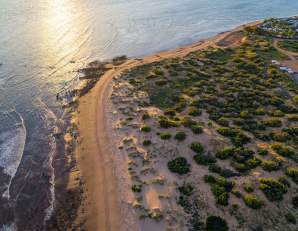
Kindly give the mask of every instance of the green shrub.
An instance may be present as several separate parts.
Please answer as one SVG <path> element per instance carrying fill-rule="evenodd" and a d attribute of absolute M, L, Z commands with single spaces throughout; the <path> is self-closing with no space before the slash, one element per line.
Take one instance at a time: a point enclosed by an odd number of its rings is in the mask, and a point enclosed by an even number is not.
<path fill-rule="evenodd" d="M 286 132 L 279 131 L 275 132 L 272 132 L 270 135 L 272 140 L 282 142 L 288 141 L 286 140 L 290 139 L 290 137 L 288 133 Z"/>
<path fill-rule="evenodd" d="M 176 127 L 180 126 L 178 125 L 180 124 L 175 121 L 171 120 L 168 118 L 164 116 L 160 116 L 159 118 L 159 122 L 158 120 L 160 127 L 165 128 Z"/>
<path fill-rule="evenodd" d="M 234 194 L 236 197 L 240 198 L 242 196 L 240 190 L 238 189 L 234 189 L 231 191 L 233 195 Z"/>
<path fill-rule="evenodd" d="M 200 116 L 202 113 L 202 111 L 194 107 L 190 107 L 188 113 L 190 116 Z"/>
<path fill-rule="evenodd" d="M 259 148 L 258 150 L 258 154 L 262 156 L 268 155 L 269 151 L 267 149 Z"/>
<path fill-rule="evenodd" d="M 183 157 L 177 157 L 177 158 L 173 160 L 168 162 L 168 167 L 171 172 L 177 173 L 183 175 L 181 174 L 185 174 L 189 172 L 190 172 L 190 164 L 188 164 L 187 160 Z"/>
<path fill-rule="evenodd" d="M 181 131 L 178 131 L 175 136 L 175 139 L 179 141 L 182 141 L 186 139 L 186 135 L 185 132 Z"/>
<path fill-rule="evenodd" d="M 140 184 L 138 185 L 133 185 L 132 187 L 132 191 L 135 192 L 136 192 L 140 193 L 142 190 L 142 185 Z"/>
<path fill-rule="evenodd" d="M 158 67 L 154 69 L 153 72 L 155 75 L 164 75 L 164 71 L 159 67 Z"/>
<path fill-rule="evenodd" d="M 228 159 L 228 158 L 232 156 L 234 152 L 234 148 L 232 147 L 225 147 L 223 150 L 219 151 L 216 153 L 216 157 L 222 160 Z"/>
<path fill-rule="evenodd" d="M 280 155 L 286 157 L 291 157 L 295 155 L 295 153 L 293 149 L 282 144 L 276 143 L 275 143 L 271 145 L 271 148 L 275 151 Z"/>
<path fill-rule="evenodd" d="M 288 167 L 286 171 L 286 174 L 291 177 L 293 181 L 297 184 L 298 184 L 298 168 L 292 167 Z"/>
<path fill-rule="evenodd" d="M 250 194 L 246 195 L 243 198 L 244 201 L 247 206 L 254 209 L 259 209 L 261 208 L 263 204 L 262 201 L 255 196 Z"/>
<path fill-rule="evenodd" d="M 204 155 L 206 154 L 197 154 L 193 157 L 196 163 L 202 165 L 207 165 L 212 164 L 216 162 L 216 160 L 212 155 L 208 154 Z"/>
<path fill-rule="evenodd" d="M 166 109 L 164 113 L 164 114 L 172 117 L 176 115 L 176 111 L 173 109 Z"/>
<path fill-rule="evenodd" d="M 214 163 L 212 164 L 210 164 L 208 170 L 211 172 L 220 174 L 222 172 L 222 168 L 218 165 Z"/>
<path fill-rule="evenodd" d="M 282 125 L 282 124 L 281 120 L 273 118 L 269 118 L 269 119 L 264 120 L 263 119 L 262 124 L 269 127 L 281 127 Z"/>
<path fill-rule="evenodd" d="M 196 134 L 200 134 L 204 131 L 203 130 L 202 126 L 195 124 L 197 125 L 191 125 L 190 127 L 193 133 Z"/>
<path fill-rule="evenodd" d="M 263 160 L 261 165 L 263 169 L 264 170 L 269 172 L 274 171 L 276 171 L 280 169 L 280 164 L 278 162 L 269 160 Z"/>
<path fill-rule="evenodd" d="M 167 140 L 171 138 L 172 137 L 171 133 L 167 132 L 164 132 L 160 134 L 160 138 L 164 140 Z"/>
<path fill-rule="evenodd" d="M 296 218 L 293 214 L 289 212 L 289 213 L 286 214 L 285 217 L 287 221 L 293 224 L 296 224 L 297 223 Z"/>
<path fill-rule="evenodd" d="M 260 184 L 259 188 L 263 191 L 268 200 L 273 201 L 278 201 L 283 199 L 283 193 L 284 195 L 287 191 L 287 186 L 282 183 L 279 181 L 272 178 L 260 178 L 259 180 Z"/>
<path fill-rule="evenodd" d="M 198 124 L 197 123 L 197 122 L 191 119 L 191 117 L 187 116 L 186 116 L 182 118 L 181 123 L 184 124 L 182 125 L 186 127 L 190 127 Z"/>
<path fill-rule="evenodd" d="M 144 140 L 143 143 L 144 146 L 148 146 L 151 145 L 152 141 L 151 143 L 151 140 Z"/>
<path fill-rule="evenodd" d="M 167 84 L 169 82 L 166 80 L 159 80 L 155 81 L 155 84 L 158 86 L 163 86 Z"/>
<path fill-rule="evenodd" d="M 287 118 L 288 120 L 294 122 L 298 122 L 298 115 L 288 115 Z"/>
<path fill-rule="evenodd" d="M 244 185 L 244 190 L 249 193 L 254 191 L 254 189 L 252 185 L 247 183 Z"/>
<path fill-rule="evenodd" d="M 149 119 L 150 117 L 149 113 L 148 112 L 144 112 L 143 116 L 142 114 L 142 119 L 145 120 Z"/>
<path fill-rule="evenodd" d="M 145 125 L 141 127 L 141 131 L 144 132 L 150 132 L 151 130 L 150 126 L 146 125 Z"/>
<path fill-rule="evenodd" d="M 202 154 L 204 151 L 204 149 L 202 145 L 198 142 L 195 142 L 191 143 L 191 147 L 190 145 L 191 150 L 192 150 L 198 154 Z"/>
<path fill-rule="evenodd" d="M 206 220 L 206 231 L 228 231 L 229 229 L 228 225 L 226 221 L 220 217 L 216 216 L 209 216 Z"/>
<path fill-rule="evenodd" d="M 210 184 L 212 184 L 216 182 L 216 178 L 214 176 L 210 175 L 205 175 L 204 178 L 204 182 Z"/>
<path fill-rule="evenodd" d="M 217 122 L 218 124 L 222 126 L 227 127 L 229 126 L 229 120 L 227 118 L 223 117 L 222 117 L 218 119 Z"/>
<path fill-rule="evenodd" d="M 298 209 L 298 196 L 294 196 L 292 199 L 292 204 L 295 209 Z"/>
<path fill-rule="evenodd" d="M 233 128 L 229 128 L 223 127 L 216 130 L 222 135 L 230 138 L 232 143 L 237 146 L 241 146 L 250 142 L 251 141 L 250 137 L 246 136 L 240 129 Z"/>
<path fill-rule="evenodd" d="M 189 184 L 183 184 L 182 186 L 178 187 L 179 192 L 185 195 L 186 196 L 191 196 L 193 194 L 194 188 L 191 184 L 187 183 Z"/>

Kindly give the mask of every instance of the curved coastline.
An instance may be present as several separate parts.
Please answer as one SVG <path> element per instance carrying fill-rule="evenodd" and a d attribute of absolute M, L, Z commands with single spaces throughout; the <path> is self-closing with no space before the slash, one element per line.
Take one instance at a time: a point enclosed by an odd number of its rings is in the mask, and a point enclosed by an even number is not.
<path fill-rule="evenodd" d="M 78 100 L 78 105 L 77 112 L 75 117 L 77 122 L 79 135 L 80 133 L 79 144 L 76 153 L 76 157 L 79 170 L 85 182 L 84 186 L 85 198 L 77 215 L 76 224 L 80 224 L 84 223 L 85 230 L 99 230 L 99 226 L 103 230 L 115 231 L 118 230 L 125 230 L 124 228 L 120 229 L 119 228 L 130 222 L 135 224 L 136 222 L 131 220 L 129 221 L 125 220 L 123 212 L 123 206 L 119 200 L 118 189 L 124 185 L 119 184 L 119 178 L 124 177 L 119 175 L 115 169 L 120 168 L 115 163 L 113 149 L 117 149 L 116 145 L 111 142 L 113 138 L 111 137 L 112 129 L 108 119 L 107 111 L 109 107 L 112 88 L 111 84 L 114 77 L 120 75 L 122 72 L 138 66 L 147 64 L 159 61 L 163 59 L 178 57 L 183 57 L 192 52 L 204 49 L 211 46 L 216 47 L 228 47 L 237 45 L 237 42 L 226 46 L 220 46 L 219 43 L 233 33 L 239 31 L 248 26 L 257 25 L 263 21 L 256 21 L 238 27 L 233 30 L 221 33 L 211 38 L 188 45 L 159 53 L 142 58 L 129 59 L 120 65 L 114 66 L 100 77 L 100 79 L 90 91 Z M 126 169 L 126 163 L 123 163 Z M 139 228 L 135 227 L 136 231 Z"/>

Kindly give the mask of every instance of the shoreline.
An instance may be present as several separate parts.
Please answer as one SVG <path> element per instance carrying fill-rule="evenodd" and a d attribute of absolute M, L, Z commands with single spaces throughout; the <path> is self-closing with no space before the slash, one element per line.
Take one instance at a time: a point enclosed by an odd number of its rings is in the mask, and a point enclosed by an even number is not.
<path fill-rule="evenodd" d="M 161 52 L 141 58 L 129 59 L 119 66 L 114 66 L 103 74 L 93 87 L 83 96 L 79 98 L 76 118 L 79 132 L 79 146 L 76 150 L 76 158 L 79 170 L 85 182 L 84 186 L 85 198 L 82 204 L 75 223 L 80 224 L 85 222 L 84 227 L 88 230 L 96 230 L 96 227 L 106 228 L 103 230 L 119 230 L 120 225 L 119 218 L 121 218 L 121 208 L 117 192 L 117 185 L 120 176 L 115 175 L 113 162 L 115 153 L 111 150 L 109 141 L 112 131 L 108 126 L 107 109 L 110 105 L 111 83 L 114 77 L 129 69 L 139 66 L 160 61 L 164 59 L 178 57 L 183 57 L 192 52 L 204 49 L 210 46 L 221 48 L 229 47 L 240 43 L 236 42 L 223 47 L 219 43 L 224 40 L 232 34 L 241 30 L 246 27 L 257 25 L 264 20 L 260 20 L 254 22 L 242 25 L 232 30 L 221 33 L 213 37 L 181 47 Z M 127 164 L 124 162 L 125 168 L 127 168 Z M 108 164 L 111 168 L 107 167 Z"/>

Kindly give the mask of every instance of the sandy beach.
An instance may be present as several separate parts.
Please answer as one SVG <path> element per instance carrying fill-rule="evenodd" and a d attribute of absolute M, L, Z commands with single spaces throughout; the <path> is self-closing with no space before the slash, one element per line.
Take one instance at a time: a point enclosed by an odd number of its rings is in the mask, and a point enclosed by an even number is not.
<path fill-rule="evenodd" d="M 160 53 L 139 59 L 129 59 L 122 64 L 114 67 L 103 74 L 100 79 L 90 91 L 79 99 L 79 104 L 76 115 L 79 134 L 79 143 L 76 154 L 77 158 L 78 166 L 84 182 L 85 199 L 81 206 L 76 223 L 84 223 L 85 230 L 106 230 L 110 231 L 123 230 L 140 230 L 140 225 L 132 209 L 127 206 L 127 202 L 131 200 L 131 189 L 128 185 L 130 180 L 129 174 L 127 170 L 127 158 L 121 157 L 121 152 L 117 138 L 113 129 L 113 108 L 111 100 L 111 96 L 113 88 L 113 79 L 125 71 L 138 66 L 155 62 L 168 58 L 183 57 L 192 52 L 210 47 L 230 47 L 235 46 L 243 40 L 244 36 L 237 33 L 245 27 L 241 26 L 234 30 L 220 34 L 212 38 L 183 47 Z M 261 22 L 258 21 L 247 25 L 254 25 Z"/>

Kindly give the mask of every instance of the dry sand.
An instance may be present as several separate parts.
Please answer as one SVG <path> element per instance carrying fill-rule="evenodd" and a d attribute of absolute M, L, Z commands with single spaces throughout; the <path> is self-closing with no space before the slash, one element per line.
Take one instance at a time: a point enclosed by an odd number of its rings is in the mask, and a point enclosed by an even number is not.
<path fill-rule="evenodd" d="M 112 82 L 113 78 L 124 71 L 137 66 L 161 60 L 167 58 L 182 57 L 192 52 L 212 46 L 219 47 L 218 42 L 245 27 L 241 26 L 232 31 L 220 34 L 210 39 L 180 48 L 169 51 L 165 51 L 142 59 L 131 59 L 122 64 L 106 72 L 97 83 L 88 93 L 79 99 L 79 105 L 77 113 L 78 128 L 80 136 L 77 151 L 77 156 L 78 166 L 85 183 L 85 187 L 86 197 L 81 206 L 76 223 L 84 222 L 85 230 L 96 231 L 111 231 L 128 230 L 132 231 L 141 229 L 136 215 L 128 205 L 133 199 L 130 186 L 129 187 L 130 176 L 127 170 L 129 160 L 121 155 L 122 150 L 119 150 L 111 123 L 115 122 L 110 113 L 113 107 L 110 99 Z M 146 203 L 153 209 L 160 207 L 160 199 L 155 195 L 163 193 L 156 187 L 152 187 L 147 189 L 149 197 L 145 198 Z M 142 225 L 142 230 L 156 230 L 152 223 L 147 223 L 144 221 Z M 261 22 L 255 22 L 248 25 L 254 25 Z M 130 129 L 126 132 L 129 136 Z M 231 40 L 236 42 L 239 40 Z M 234 45 L 229 43 L 230 46 Z"/>

